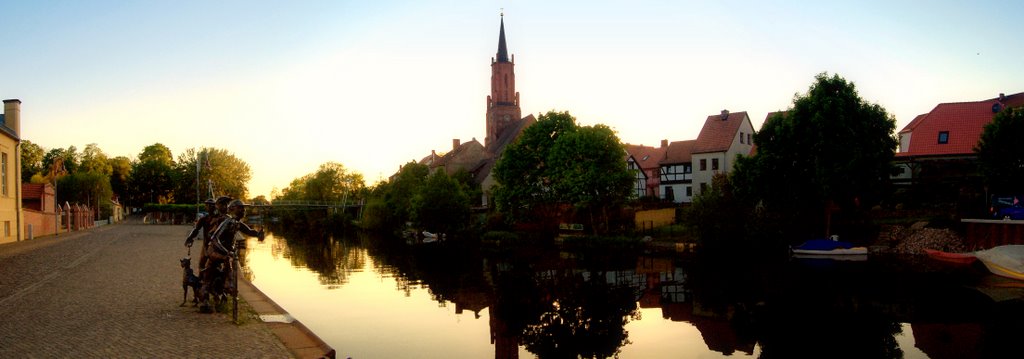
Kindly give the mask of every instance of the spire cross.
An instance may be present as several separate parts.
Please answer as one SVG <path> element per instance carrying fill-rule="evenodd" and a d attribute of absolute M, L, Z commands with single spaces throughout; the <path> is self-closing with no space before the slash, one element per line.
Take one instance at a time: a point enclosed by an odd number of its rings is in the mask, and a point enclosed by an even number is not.
<path fill-rule="evenodd" d="M 503 17 L 503 8 L 500 8 L 500 16 Z"/>

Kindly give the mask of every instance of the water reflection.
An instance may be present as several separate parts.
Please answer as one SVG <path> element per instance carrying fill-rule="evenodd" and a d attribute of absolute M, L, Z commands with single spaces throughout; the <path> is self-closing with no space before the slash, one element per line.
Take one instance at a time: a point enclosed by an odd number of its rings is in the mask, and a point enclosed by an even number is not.
<path fill-rule="evenodd" d="M 970 269 L 951 271 L 922 268 L 919 263 L 880 259 L 855 263 L 793 261 L 782 263 L 707 261 L 624 251 L 567 251 L 556 248 L 519 248 L 512 251 L 490 251 L 471 244 L 411 245 L 399 241 L 362 235 L 339 239 L 287 235 L 272 235 L 266 244 L 272 257 L 312 271 L 323 288 L 343 288 L 351 276 L 369 268 L 404 297 L 415 299 L 417 292 L 425 289 L 434 305 L 484 320 L 490 346 L 485 356 L 517 358 L 524 354 L 545 358 L 757 356 L 761 358 L 823 357 L 840 358 L 981 358 L 1016 352 L 1016 337 L 1024 328 L 1020 288 L 1003 288 L 995 296 L 981 280 L 987 277 Z M 436 352 L 406 352 L 404 356 L 445 357 L 462 338 L 433 339 Z M 417 312 L 395 310 L 366 317 L 367 321 L 407 320 Z M 380 343 L 348 342 L 332 344 L 339 350 Z M 254 264 L 250 269 L 256 277 L 270 275 Z M 641 328 L 658 323 L 667 324 L 655 333 Z M 311 305 L 300 298 L 284 307 Z M 696 330 L 682 330 L 667 323 L 683 323 Z M 372 324 L 347 321 L 337 325 L 356 326 Z M 332 310 L 353 310 L 340 305 Z M 313 327 L 317 333 L 331 330 Z M 249 256 L 260 255 L 257 247 Z"/>

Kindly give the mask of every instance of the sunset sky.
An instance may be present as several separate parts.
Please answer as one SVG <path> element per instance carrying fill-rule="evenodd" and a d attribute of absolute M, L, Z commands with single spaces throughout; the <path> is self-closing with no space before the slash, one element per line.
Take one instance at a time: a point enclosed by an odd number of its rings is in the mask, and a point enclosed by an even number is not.
<path fill-rule="evenodd" d="M 755 1 L 599 1 L 577 2 L 525 1 L 311 1 L 277 2 L 251 1 L 40 1 L 4 2 L 0 16 L 3 54 L 0 58 L 0 97 L 22 100 L 22 137 L 47 149 L 96 143 L 108 155 L 135 158 L 145 146 L 159 142 L 169 147 L 176 156 L 190 147 L 218 147 L 233 153 L 252 167 L 251 196 L 266 195 L 331 160 L 363 174 L 369 185 L 395 172 L 401 164 L 431 153 L 450 150 L 452 138 L 483 140 L 491 59 L 496 53 L 500 10 L 504 8 L 507 43 L 514 60 L 523 114 L 568 110 L 584 125 L 603 123 L 614 128 L 623 142 L 648 145 L 695 138 L 706 116 L 723 110 L 748 111 L 757 129 L 768 112 L 790 107 L 794 94 L 805 92 L 816 74 L 827 70 L 855 83 L 863 99 L 883 106 L 897 119 L 897 130 L 941 102 L 975 101 L 1024 91 L 1024 47 L 1015 36 L 1024 32 L 1024 2 L 946 1 L 769 2 Z"/>

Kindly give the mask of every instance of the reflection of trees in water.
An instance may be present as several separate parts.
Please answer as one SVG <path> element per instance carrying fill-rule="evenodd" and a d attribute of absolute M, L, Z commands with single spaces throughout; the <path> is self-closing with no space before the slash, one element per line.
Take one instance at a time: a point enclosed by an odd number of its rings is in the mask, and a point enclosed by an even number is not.
<path fill-rule="evenodd" d="M 272 252 L 276 258 L 279 255 L 288 259 L 292 266 L 307 268 L 316 273 L 321 284 L 332 288 L 346 283 L 350 272 L 362 269 L 366 262 L 365 253 L 356 246 L 341 239 L 337 239 L 331 235 L 320 232 L 307 234 L 283 231 L 279 236 L 267 237 L 275 242 L 271 243 Z"/>

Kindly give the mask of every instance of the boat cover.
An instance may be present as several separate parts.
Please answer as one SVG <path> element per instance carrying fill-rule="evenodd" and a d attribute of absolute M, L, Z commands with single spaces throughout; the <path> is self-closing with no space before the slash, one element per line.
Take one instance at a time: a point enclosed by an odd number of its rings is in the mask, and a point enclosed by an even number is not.
<path fill-rule="evenodd" d="M 974 252 L 975 256 L 982 261 L 996 264 L 1006 269 L 1019 273 L 1024 273 L 1024 245 L 1002 245 L 986 250 L 982 250 Z"/>
<path fill-rule="evenodd" d="M 805 242 L 799 246 L 795 247 L 795 249 L 808 250 L 816 250 L 827 251 L 837 249 L 848 249 L 854 247 L 850 242 L 837 241 L 829 239 L 813 239 Z"/>

